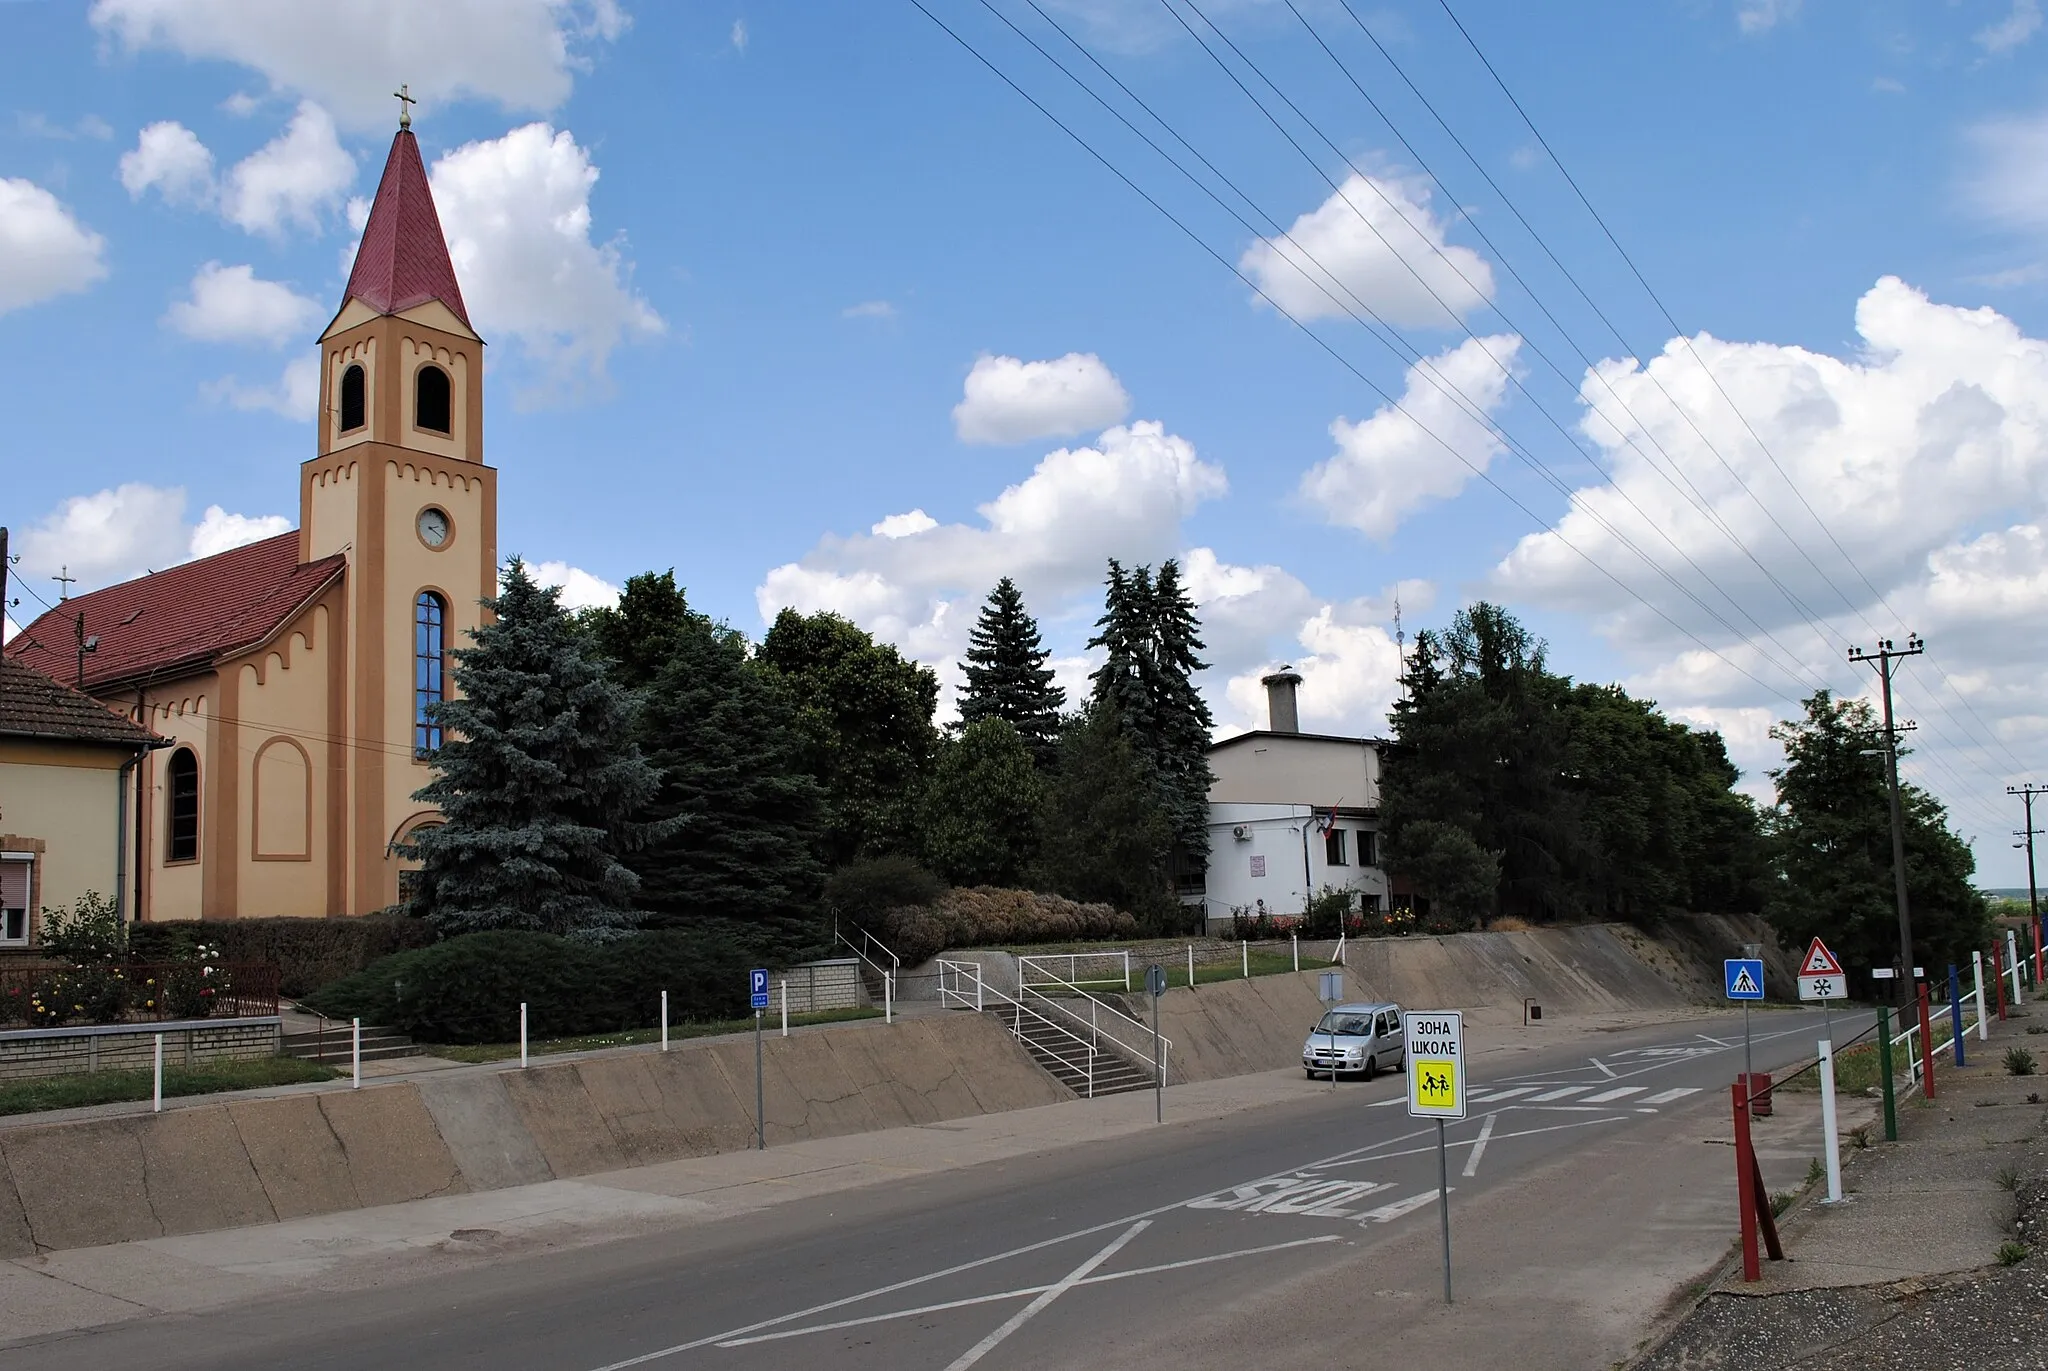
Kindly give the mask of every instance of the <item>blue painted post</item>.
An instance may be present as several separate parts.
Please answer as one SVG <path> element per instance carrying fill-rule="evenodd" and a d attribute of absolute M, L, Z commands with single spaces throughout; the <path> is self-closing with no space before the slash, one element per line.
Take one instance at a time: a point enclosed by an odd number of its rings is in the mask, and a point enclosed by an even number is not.
<path fill-rule="evenodd" d="M 1948 976 L 1955 1065 L 1960 1068 L 1965 1065 L 1964 1037 L 1959 974 L 1958 967 L 1952 963 L 1948 966 Z"/>

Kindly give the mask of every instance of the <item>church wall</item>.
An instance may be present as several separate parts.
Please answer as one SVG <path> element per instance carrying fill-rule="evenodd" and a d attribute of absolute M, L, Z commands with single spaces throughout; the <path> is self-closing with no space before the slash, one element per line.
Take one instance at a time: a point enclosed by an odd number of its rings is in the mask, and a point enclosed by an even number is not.
<path fill-rule="evenodd" d="M 383 523 L 386 613 L 381 634 L 387 689 L 383 705 L 383 736 L 388 740 L 383 777 L 383 831 L 373 836 L 382 847 L 399 837 L 398 826 L 423 808 L 412 796 L 433 777 L 429 765 L 411 755 L 415 722 L 415 604 L 421 591 L 437 592 L 447 604 L 444 675 L 451 697 L 454 693 L 453 654 L 481 622 L 481 596 L 495 592 L 492 471 L 459 460 L 394 453 L 386 459 L 387 491 Z M 424 544 L 416 527 L 420 513 L 431 505 L 449 515 L 450 535 L 439 549 Z M 379 872 L 382 903 L 396 900 L 399 862 L 388 857 Z"/>
<path fill-rule="evenodd" d="M 468 451 L 468 407 L 465 401 L 470 390 L 469 359 L 467 355 L 436 344 L 431 339 L 402 336 L 399 346 L 400 365 L 397 374 L 402 378 L 404 419 L 401 441 L 406 447 L 462 460 Z M 414 426 L 411 401 L 417 370 L 430 363 L 440 367 L 449 374 L 451 382 L 451 432 L 446 436 Z"/>
<path fill-rule="evenodd" d="M 327 460 L 306 464 L 302 471 L 302 518 L 300 556 L 304 562 L 339 553 L 350 547 L 356 538 L 363 462 L 354 455 L 345 453 Z"/>
<path fill-rule="evenodd" d="M 169 863 L 166 825 L 168 813 L 167 768 L 176 747 L 154 751 L 144 763 L 142 818 L 149 858 L 143 874 L 142 916 L 150 921 L 196 919 L 201 915 L 208 835 L 217 813 L 213 769 L 209 761 L 213 736 L 211 709 L 218 688 L 212 673 L 166 684 L 145 691 L 145 723 L 160 735 L 194 751 L 199 760 L 200 812 L 200 858 L 191 862 Z"/>
<path fill-rule="evenodd" d="M 236 825 L 236 913 L 243 917 L 283 916 L 321 917 L 330 911 L 326 870 L 330 852 L 329 720 L 330 657 L 335 651 L 339 625 L 327 604 L 315 604 L 269 645 L 234 665 L 240 711 L 236 765 L 241 780 Z"/>

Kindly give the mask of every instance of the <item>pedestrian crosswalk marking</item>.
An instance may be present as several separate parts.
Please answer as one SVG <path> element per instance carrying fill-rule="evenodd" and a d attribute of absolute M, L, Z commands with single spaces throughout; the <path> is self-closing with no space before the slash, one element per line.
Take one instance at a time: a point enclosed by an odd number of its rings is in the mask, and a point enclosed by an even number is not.
<path fill-rule="evenodd" d="M 1699 1093 L 1699 1087 L 1683 1087 L 1668 1090 L 1644 1099 L 1640 1103 L 1650 1105 L 1658 1105 L 1670 1103 L 1695 1093 Z"/>
<path fill-rule="evenodd" d="M 1608 1090 L 1596 1095 L 1589 1096 L 1582 1102 L 1589 1104 L 1605 1103 L 1641 1093 L 1647 1087 L 1637 1086 L 1628 1086 Z"/>
<path fill-rule="evenodd" d="M 1554 1089 L 1532 1097 L 1529 1103 L 1541 1103 L 1564 1099 L 1592 1089 L 1590 1085 L 1580 1084 Z"/>
<path fill-rule="evenodd" d="M 1474 1103 L 1499 1101 L 1533 1093 L 1542 1086 L 1523 1086 L 1499 1091 L 1476 1092 L 1470 1097 Z"/>

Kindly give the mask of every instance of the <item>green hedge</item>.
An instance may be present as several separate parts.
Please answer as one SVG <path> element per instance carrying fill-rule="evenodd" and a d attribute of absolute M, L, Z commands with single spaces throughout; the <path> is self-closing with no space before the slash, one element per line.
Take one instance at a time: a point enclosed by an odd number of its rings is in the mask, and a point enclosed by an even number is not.
<path fill-rule="evenodd" d="M 464 935 L 424 948 L 398 953 L 305 998 L 305 1004 L 323 1014 L 391 1027 L 427 1042 L 502 1043 L 518 1037 L 518 1004 L 527 1003 L 529 1037 L 565 1037 L 649 1026 L 657 1021 L 660 991 L 669 991 L 671 1020 L 730 1019 L 747 1012 L 745 974 L 756 958 L 739 939 L 722 929 L 643 932 L 597 945 L 540 933 L 503 931 Z"/>
<path fill-rule="evenodd" d="M 951 889 L 930 904 L 889 910 L 881 918 L 878 936 L 909 966 L 951 949 L 996 945 L 1134 938 L 1140 929 L 1134 916 L 1105 904 L 1085 904 L 1052 894 L 990 887 Z"/>
<path fill-rule="evenodd" d="M 280 990 L 286 997 L 301 997 L 363 969 L 382 958 L 432 943 L 437 935 L 422 921 L 400 916 L 378 915 L 343 919 L 272 917 L 225 920 L 177 921 L 133 924 L 128 931 L 129 956 L 141 962 L 171 962 L 197 942 L 218 945 L 223 962 L 234 963 L 275 963 L 280 969 Z"/>

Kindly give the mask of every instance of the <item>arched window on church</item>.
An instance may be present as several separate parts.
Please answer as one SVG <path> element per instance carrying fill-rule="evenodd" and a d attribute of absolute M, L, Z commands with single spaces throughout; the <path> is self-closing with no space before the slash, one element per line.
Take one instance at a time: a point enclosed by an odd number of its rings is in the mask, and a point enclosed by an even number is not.
<path fill-rule="evenodd" d="M 422 759 L 430 757 L 442 745 L 442 728 L 431 716 L 431 708 L 445 699 L 445 634 L 447 606 L 442 596 L 432 591 L 422 591 L 416 598 L 415 635 L 415 755 Z"/>
<path fill-rule="evenodd" d="M 195 754 L 190 748 L 180 748 L 172 754 L 166 769 L 167 808 L 166 821 L 166 861 L 171 862 L 190 862 L 198 859 L 200 806 L 198 761 Z"/>
<path fill-rule="evenodd" d="M 366 377 L 364 369 L 359 365 L 351 365 L 343 373 L 340 388 L 340 431 L 347 432 L 362 428 L 366 422 Z"/>
<path fill-rule="evenodd" d="M 420 368 L 416 374 L 415 426 L 419 429 L 446 434 L 451 432 L 451 384 L 448 374 L 437 366 L 427 365 Z"/>

